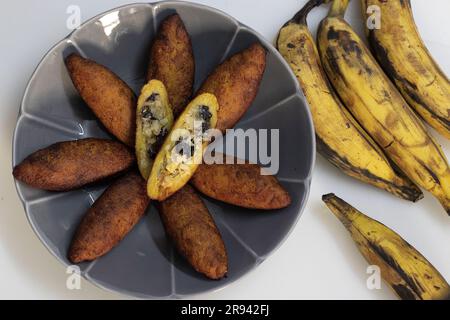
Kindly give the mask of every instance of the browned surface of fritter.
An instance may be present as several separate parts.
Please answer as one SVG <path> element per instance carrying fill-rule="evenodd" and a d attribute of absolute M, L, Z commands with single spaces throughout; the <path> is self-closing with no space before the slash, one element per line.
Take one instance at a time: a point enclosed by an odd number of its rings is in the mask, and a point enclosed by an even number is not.
<path fill-rule="evenodd" d="M 194 269 L 212 279 L 220 279 L 227 273 L 228 263 L 226 249 L 220 234 L 208 210 L 200 198 L 191 186 L 187 185 L 166 200 L 160 203 L 159 212 L 167 233 L 171 237 L 180 253 L 185 256 Z"/>
<path fill-rule="evenodd" d="M 195 67 L 193 52 L 190 37 L 186 30 L 183 22 L 178 14 L 173 14 L 165 19 L 161 24 L 151 49 L 148 71 L 147 76 L 147 80 L 156 79 L 163 82 L 168 92 L 169 98 L 175 117 L 183 111 L 192 95 Z"/>
<path fill-rule="evenodd" d="M 54 191 L 64 191 L 74 189 L 82 186 L 108 177 L 124 171 L 132 166 L 135 161 L 135 156 L 127 147 L 119 142 L 103 139 L 88 138 L 79 140 L 62 142 L 54 144 L 44 149 L 38 150 L 30 155 L 14 168 L 13 173 L 15 178 L 31 186 L 36 188 Z"/>
<path fill-rule="evenodd" d="M 266 51 L 259 43 L 255 43 L 248 48 L 232 56 L 214 70 L 213 72 L 206 80 L 199 91 L 199 94 L 207 92 L 214 94 L 218 100 L 219 106 L 217 129 L 222 130 L 233 128 L 252 103 L 256 96 L 264 73 L 266 62 Z"/>
<path fill-rule="evenodd" d="M 261 175 L 260 171 L 261 167 L 255 164 L 238 164 L 233 164 L 201 164 L 190 181 L 193 186 L 202 193 L 210 197 L 224 202 L 243 207 L 254 209 L 277 209 L 286 207 L 291 204 L 291 199 L 288 193 L 279 183 L 275 176 L 267 175 Z"/>
<path fill-rule="evenodd" d="M 74 263 L 93 260 L 107 253 L 123 239 L 132 229 L 144 214 L 150 201 L 146 193 L 146 182 L 138 173 L 131 172 L 118 180 L 108 188 L 86 213 L 76 231 L 72 241 L 68 256 L 69 260 Z"/>
<path fill-rule="evenodd" d="M 85 59 L 77 54 L 72 54 L 66 58 L 66 65 L 73 83 L 82 98 L 91 109 L 104 126 L 115 136 L 121 141 L 131 147 L 134 147 L 135 129 L 135 119 L 136 99 L 135 95 L 129 86 L 116 75 L 105 67 L 91 60 Z"/>

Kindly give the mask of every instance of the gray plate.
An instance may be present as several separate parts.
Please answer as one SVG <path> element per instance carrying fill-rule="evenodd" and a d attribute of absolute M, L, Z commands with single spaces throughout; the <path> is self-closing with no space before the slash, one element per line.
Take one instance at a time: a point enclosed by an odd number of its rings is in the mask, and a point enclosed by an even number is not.
<path fill-rule="evenodd" d="M 80 264 L 83 277 L 100 287 L 140 298 L 181 297 L 221 288 L 238 279 L 260 264 L 288 236 L 306 204 L 315 154 L 315 142 L 311 117 L 296 80 L 288 66 L 272 45 L 262 38 L 258 33 L 218 10 L 197 4 L 169 1 L 155 4 L 133 4 L 111 10 L 88 21 L 52 48 L 40 63 L 29 82 L 22 103 L 13 142 L 13 166 L 19 163 L 30 153 L 59 141 L 93 137 L 109 137 L 74 89 L 63 62 L 65 56 L 76 51 L 105 65 L 115 72 L 138 93 L 144 82 L 147 55 L 156 27 L 163 18 L 175 11 L 180 14 L 191 36 L 196 60 L 195 89 L 199 86 L 208 74 L 225 58 L 259 40 L 268 50 L 266 71 L 257 98 L 237 127 L 244 128 L 280 128 L 280 168 L 278 177 L 293 199 L 292 205 L 286 209 L 267 212 L 238 208 L 209 199 L 205 199 L 223 237 L 229 256 L 229 276 L 219 281 L 212 281 L 195 272 L 175 251 L 166 236 L 155 208 L 151 207 L 148 213 L 122 242 L 108 254 L 93 262 Z M 16 186 L 31 225 L 40 239 L 53 255 L 66 265 L 70 265 L 66 255 L 73 232 L 85 212 L 106 187 L 106 183 L 84 189 L 63 193 L 55 193 L 34 189 L 17 182 Z"/>

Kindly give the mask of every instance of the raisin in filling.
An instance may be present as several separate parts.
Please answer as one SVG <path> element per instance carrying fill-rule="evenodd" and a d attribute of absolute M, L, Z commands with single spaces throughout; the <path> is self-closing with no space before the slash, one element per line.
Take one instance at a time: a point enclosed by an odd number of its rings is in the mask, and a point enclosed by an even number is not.
<path fill-rule="evenodd" d="M 205 133 L 210 127 L 210 120 L 212 117 L 212 115 L 210 111 L 209 112 L 209 107 L 204 105 L 199 106 L 198 117 L 202 122 L 202 133 Z"/>
<path fill-rule="evenodd" d="M 147 146 L 148 155 L 152 158 L 154 158 L 159 150 L 161 146 L 168 131 L 166 127 L 169 121 L 166 114 L 160 95 L 157 93 L 152 93 L 146 100 L 141 110 L 142 126 L 143 133 L 145 137 L 145 142 Z"/>

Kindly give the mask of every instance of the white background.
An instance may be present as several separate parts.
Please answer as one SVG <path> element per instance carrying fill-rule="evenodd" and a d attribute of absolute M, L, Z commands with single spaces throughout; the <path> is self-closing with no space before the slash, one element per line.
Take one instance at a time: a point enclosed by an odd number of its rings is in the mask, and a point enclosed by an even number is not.
<path fill-rule="evenodd" d="M 450 282 L 450 219 L 437 202 L 428 194 L 416 205 L 396 198 L 386 193 L 347 177 L 318 155 L 313 177 L 312 188 L 307 207 L 295 229 L 283 245 L 259 267 L 239 281 L 220 291 L 197 296 L 193 298 L 218 299 L 395 299 L 394 294 L 383 284 L 381 290 L 370 290 L 366 288 L 367 265 L 344 228 L 324 206 L 321 200 L 321 194 L 334 192 L 362 211 L 386 224 L 399 233 L 427 257 Z M 71 32 L 66 28 L 67 8 L 70 4 L 80 5 L 83 22 L 97 14 L 128 2 L 116 0 L 102 1 L 74 0 L 44 1 L 18 0 L 4 2 L 0 11 L 0 37 L 1 41 L 0 66 L 0 288 L 0 298 L 43 299 L 115 299 L 124 297 L 117 294 L 106 292 L 83 280 L 81 290 L 68 291 L 65 286 L 66 279 L 65 268 L 47 251 L 34 234 L 26 219 L 25 214 L 15 190 L 11 173 L 11 143 L 17 115 L 25 86 L 35 67 L 50 47 Z M 273 42 L 280 26 L 294 14 L 306 1 L 296 0 L 204 0 L 197 1 L 223 10 L 256 30 Z M 448 16 L 450 5 L 449 0 L 434 0 L 424 1 L 412 0 L 417 25 L 429 49 L 446 74 L 450 75 L 450 32 Z M 353 0 L 346 17 L 357 30 L 362 30 L 359 1 Z M 326 8 L 313 10 L 309 20 L 311 28 L 315 31 L 318 23 L 326 14 Z M 433 132 L 449 157 L 450 153 L 450 143 Z"/>

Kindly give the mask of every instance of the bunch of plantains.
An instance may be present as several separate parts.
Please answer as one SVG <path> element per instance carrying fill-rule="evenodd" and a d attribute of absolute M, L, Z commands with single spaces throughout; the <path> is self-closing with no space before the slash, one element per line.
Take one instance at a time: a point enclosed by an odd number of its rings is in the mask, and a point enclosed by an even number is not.
<path fill-rule="evenodd" d="M 371 5 L 379 6 L 381 17 L 381 28 L 366 30 L 372 48 L 371 52 L 343 17 L 350 0 L 332 0 L 328 16 L 320 22 L 317 37 L 317 46 L 307 26 L 306 17 L 313 8 L 331 1 L 327 0 L 310 0 L 296 15 L 281 28 L 277 41 L 277 47 L 294 72 L 301 86 L 310 108 L 315 126 L 318 152 L 346 174 L 387 191 L 401 198 L 415 202 L 423 197 L 420 187 L 435 196 L 450 215 L 450 169 L 444 153 L 425 127 L 423 120 L 449 139 L 450 109 L 450 83 L 429 54 L 418 33 L 413 18 L 409 0 L 362 0 L 364 12 Z M 381 265 L 382 276 L 401 298 L 424 299 L 439 299 L 448 298 L 449 286 L 428 261 L 388 228 L 378 223 L 363 223 L 362 215 L 357 215 L 355 210 L 343 202 L 327 195 L 324 199 L 334 212 L 352 211 L 352 219 L 341 219 L 345 214 L 339 214 L 340 218 L 351 232 L 362 252 L 369 262 Z M 392 248 L 392 252 L 378 249 L 384 247 Z M 357 227 L 356 221 L 365 228 Z M 414 258 L 407 257 L 412 251 Z M 332 200 L 339 205 L 330 205 Z"/>

